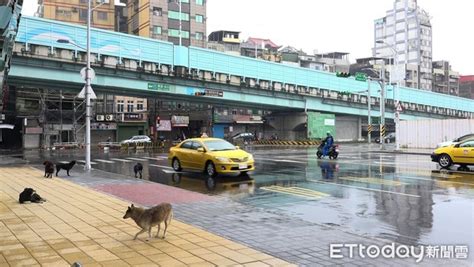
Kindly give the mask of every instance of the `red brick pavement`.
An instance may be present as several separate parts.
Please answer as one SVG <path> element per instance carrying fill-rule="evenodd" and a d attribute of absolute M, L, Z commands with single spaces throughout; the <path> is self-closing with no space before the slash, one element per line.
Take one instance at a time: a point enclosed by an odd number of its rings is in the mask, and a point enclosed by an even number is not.
<path fill-rule="evenodd" d="M 148 183 L 144 184 L 107 184 L 95 186 L 92 188 L 119 197 L 137 204 L 149 206 L 156 205 L 162 202 L 168 202 L 173 204 L 188 203 L 200 201 L 212 201 L 214 197 L 173 187 L 155 183 Z"/>

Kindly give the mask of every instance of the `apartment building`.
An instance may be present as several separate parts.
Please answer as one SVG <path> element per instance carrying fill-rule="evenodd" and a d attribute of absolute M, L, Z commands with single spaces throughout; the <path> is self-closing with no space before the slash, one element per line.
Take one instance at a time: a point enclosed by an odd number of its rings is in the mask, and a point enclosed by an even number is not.
<path fill-rule="evenodd" d="M 179 45 L 181 40 L 182 46 L 194 46 L 206 48 L 207 44 L 206 21 L 206 0 L 129 0 L 127 5 L 128 13 L 128 32 L 135 35 L 173 42 L 174 44 Z M 180 23 L 181 25 L 181 33 L 180 30 Z"/>
<path fill-rule="evenodd" d="M 441 60 L 443 61 L 433 61 L 433 87 L 432 91 L 447 94 L 459 96 L 459 80 L 460 76 L 458 72 L 452 70 L 451 66 L 449 61 Z"/>
<path fill-rule="evenodd" d="M 66 22 L 87 25 L 87 9 L 88 7 L 87 0 L 39 0 L 38 10 L 37 13 L 39 17 L 61 21 Z M 115 4 L 114 0 L 98 0 L 92 1 L 92 5 L 97 8 L 92 12 L 91 23 L 92 27 L 110 30 L 115 30 Z"/>
<path fill-rule="evenodd" d="M 387 66 L 387 71 L 397 74 L 392 75 L 392 82 L 399 82 L 401 86 L 405 86 L 432 91 L 432 28 L 429 14 L 419 7 L 416 0 L 395 0 L 393 6 L 393 8 L 387 11 L 385 17 L 375 20 L 374 25 L 374 39 L 373 57 L 380 57 L 396 59 L 398 64 L 392 64 L 392 66 Z M 408 82 L 405 78 L 413 69 L 416 69 L 416 75 L 417 79 L 412 82 Z M 395 65 L 398 65 L 398 71 L 395 71 Z"/>

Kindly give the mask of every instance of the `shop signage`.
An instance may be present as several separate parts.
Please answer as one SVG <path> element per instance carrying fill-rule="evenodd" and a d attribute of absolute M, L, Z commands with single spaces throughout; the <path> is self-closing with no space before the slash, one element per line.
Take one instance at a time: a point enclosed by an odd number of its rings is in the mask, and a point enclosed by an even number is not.
<path fill-rule="evenodd" d="M 135 113 L 125 113 L 124 115 L 124 119 L 129 120 L 139 120 L 143 119 L 143 114 Z"/>
<path fill-rule="evenodd" d="M 148 87 L 147 88 L 148 90 L 157 91 L 162 91 L 169 92 L 170 90 L 170 85 L 166 84 L 156 83 L 148 83 Z"/>
<path fill-rule="evenodd" d="M 117 124 L 115 123 L 91 123 L 91 129 L 94 130 L 116 130 L 117 128 Z"/>
<path fill-rule="evenodd" d="M 223 97 L 224 92 L 222 90 L 206 89 L 188 88 L 187 89 L 187 94 L 189 95 L 198 96 L 217 97 Z"/>
<path fill-rule="evenodd" d="M 160 122 L 161 123 L 157 124 L 157 131 L 171 131 L 172 129 L 171 125 L 171 121 L 169 120 L 160 120 Z"/>
<path fill-rule="evenodd" d="M 171 119 L 171 123 L 173 127 L 187 127 L 189 123 L 189 117 L 187 116 L 172 116 Z"/>

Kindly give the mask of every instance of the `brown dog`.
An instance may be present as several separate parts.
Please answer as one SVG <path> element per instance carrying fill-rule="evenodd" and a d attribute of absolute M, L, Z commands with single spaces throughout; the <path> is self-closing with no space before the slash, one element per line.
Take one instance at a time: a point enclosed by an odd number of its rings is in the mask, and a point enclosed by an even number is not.
<path fill-rule="evenodd" d="M 148 230 L 148 235 L 151 239 L 151 228 L 156 225 L 158 226 L 158 230 L 156 235 L 157 239 L 159 237 L 160 225 L 163 221 L 165 223 L 165 227 L 163 235 L 163 240 L 165 237 L 167 228 L 173 216 L 172 208 L 171 204 L 167 203 L 162 203 L 156 206 L 149 209 L 145 209 L 140 207 L 136 207 L 132 204 L 127 210 L 122 219 L 132 218 L 138 226 L 142 228 L 139 232 L 135 235 L 134 240 L 138 237 L 138 235 Z"/>
<path fill-rule="evenodd" d="M 43 165 L 45 166 L 44 169 L 45 167 L 45 172 L 44 177 L 48 178 L 52 178 L 52 174 L 54 173 L 54 164 L 50 161 L 44 161 Z"/>

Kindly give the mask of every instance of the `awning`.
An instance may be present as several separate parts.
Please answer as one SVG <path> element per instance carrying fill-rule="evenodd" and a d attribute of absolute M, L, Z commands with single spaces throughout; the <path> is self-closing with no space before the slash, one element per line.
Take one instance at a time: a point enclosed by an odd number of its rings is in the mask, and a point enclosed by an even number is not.
<path fill-rule="evenodd" d="M 263 121 L 234 121 L 238 124 L 263 124 Z"/>
<path fill-rule="evenodd" d="M 6 124 L 0 124 L 0 129 L 13 129 L 14 127 L 14 125 Z"/>

